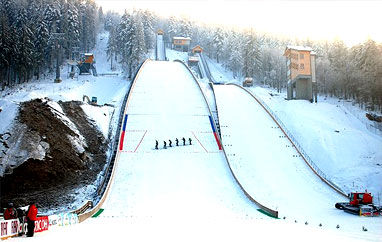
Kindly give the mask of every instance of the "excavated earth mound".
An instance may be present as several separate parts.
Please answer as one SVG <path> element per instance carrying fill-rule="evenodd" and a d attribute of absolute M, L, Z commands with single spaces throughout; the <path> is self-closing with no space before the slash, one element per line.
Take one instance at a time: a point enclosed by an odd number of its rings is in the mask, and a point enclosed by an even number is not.
<path fill-rule="evenodd" d="M 13 128 L 12 133 L 7 145 L 17 150 L 14 155 L 8 155 L 8 160 L 12 160 L 13 164 L 0 179 L 1 189 L 1 207 L 6 207 L 7 202 L 12 202 L 18 206 L 27 205 L 31 200 L 36 201 L 42 211 L 63 207 L 67 209 L 74 209 L 70 206 L 73 202 L 77 189 L 94 183 L 106 162 L 107 141 L 93 122 L 89 120 L 81 108 L 82 102 L 75 101 L 54 103 L 46 99 L 36 99 L 20 104 L 19 114 Z"/>

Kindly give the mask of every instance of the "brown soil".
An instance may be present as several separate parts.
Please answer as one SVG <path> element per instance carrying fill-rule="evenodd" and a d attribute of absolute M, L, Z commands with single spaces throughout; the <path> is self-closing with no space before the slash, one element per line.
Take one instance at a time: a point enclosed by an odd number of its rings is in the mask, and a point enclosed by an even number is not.
<path fill-rule="evenodd" d="M 64 207 L 72 210 L 71 204 L 73 201 L 73 190 L 93 183 L 105 164 L 107 144 L 103 136 L 96 127 L 87 117 L 80 106 L 83 102 L 59 102 L 64 112 L 63 116 L 67 116 L 75 125 L 86 141 L 88 147 L 83 147 L 86 152 L 78 153 L 67 136 L 79 136 L 74 132 L 59 118 L 51 110 L 45 99 L 36 99 L 21 104 L 19 114 L 17 119 L 21 123 L 26 124 L 30 132 L 37 133 L 41 137 L 41 141 L 48 143 L 49 147 L 43 160 L 29 159 L 13 170 L 13 173 L 0 178 L 1 188 L 1 207 L 5 207 L 7 203 L 11 201 L 16 205 L 21 206 L 27 205 L 30 200 L 36 201 L 42 211 L 46 211 L 59 207 Z"/>

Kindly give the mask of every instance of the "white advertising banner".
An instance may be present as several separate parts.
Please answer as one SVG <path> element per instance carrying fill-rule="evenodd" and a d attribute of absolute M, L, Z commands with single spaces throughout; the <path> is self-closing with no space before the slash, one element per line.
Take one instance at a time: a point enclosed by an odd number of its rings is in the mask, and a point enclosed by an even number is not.
<path fill-rule="evenodd" d="M 2 239 L 17 235 L 20 232 L 18 231 L 22 231 L 22 224 L 18 222 L 20 221 L 17 219 L 14 219 L 10 220 L 1 220 L 0 223 L 0 238 Z"/>

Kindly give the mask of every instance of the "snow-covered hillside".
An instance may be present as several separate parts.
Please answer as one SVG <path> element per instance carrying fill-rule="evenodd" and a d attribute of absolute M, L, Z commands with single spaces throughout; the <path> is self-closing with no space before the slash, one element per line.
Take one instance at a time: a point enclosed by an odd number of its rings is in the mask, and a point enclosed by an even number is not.
<path fill-rule="evenodd" d="M 312 103 L 302 100 L 285 101 L 285 93 L 277 94 L 274 90 L 257 87 L 250 89 L 256 94 L 269 106 L 282 121 L 298 142 L 323 172 L 328 176 L 346 192 L 368 190 L 374 195 L 375 203 L 382 205 L 382 136 L 372 131 L 368 130 L 364 122 L 360 121 L 357 116 L 344 109 L 344 104 L 333 98 L 319 97 L 318 103 Z M 356 107 L 347 107 L 363 116 L 364 120 L 369 122 L 363 113 L 366 113 Z"/>
<path fill-rule="evenodd" d="M 253 93 L 263 100 L 281 120 L 297 141 L 303 148 L 313 161 L 330 179 L 338 185 L 346 192 L 369 190 L 374 196 L 375 203 L 381 205 L 382 201 L 382 134 L 374 129 L 368 129 L 370 122 L 365 116 L 365 111 L 361 110 L 356 106 L 352 106 L 347 103 L 334 98 L 319 96 L 318 103 L 312 103 L 302 100 L 293 100 L 289 101 L 285 100 L 286 93 L 278 93 L 271 88 L 258 86 L 250 88 Z M 209 58 L 209 64 L 213 75 L 218 77 L 222 76 L 226 78 L 223 82 L 230 82 L 241 84 L 239 80 L 231 78 L 220 64 L 215 63 Z"/>

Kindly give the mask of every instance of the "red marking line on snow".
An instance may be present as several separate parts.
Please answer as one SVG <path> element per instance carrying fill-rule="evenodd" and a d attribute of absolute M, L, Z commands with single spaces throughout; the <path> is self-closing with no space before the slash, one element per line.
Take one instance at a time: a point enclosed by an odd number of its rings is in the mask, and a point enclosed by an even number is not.
<path fill-rule="evenodd" d="M 147 130 L 146 130 L 143 136 L 137 146 L 134 151 L 134 154 L 136 152 L 138 148 L 141 144 L 147 132 Z"/>
<path fill-rule="evenodd" d="M 207 149 L 204 147 L 197 137 L 194 133 L 195 132 L 191 131 L 194 136 L 196 139 L 206 152 L 207 153 L 208 153 Z"/>

